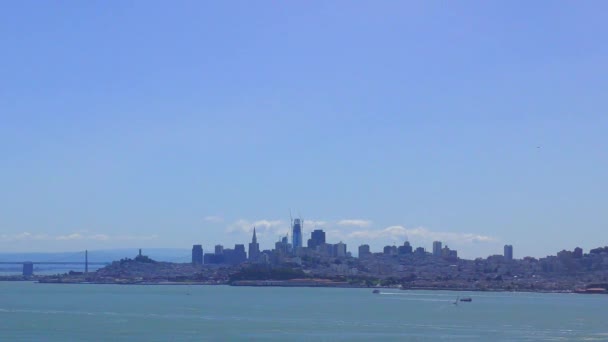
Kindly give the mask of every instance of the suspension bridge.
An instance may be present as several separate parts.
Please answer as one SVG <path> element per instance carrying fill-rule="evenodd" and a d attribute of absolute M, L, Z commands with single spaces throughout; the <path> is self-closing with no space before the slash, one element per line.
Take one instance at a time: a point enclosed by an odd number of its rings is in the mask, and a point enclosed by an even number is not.
<path fill-rule="evenodd" d="M 84 266 L 84 272 L 87 273 L 90 266 L 103 266 L 111 264 L 111 262 L 88 262 L 88 251 L 84 251 L 84 261 L 0 261 L 0 265 L 22 265 L 22 272 L 23 276 L 32 276 L 34 273 L 34 265 L 63 265 L 80 266 Z"/>

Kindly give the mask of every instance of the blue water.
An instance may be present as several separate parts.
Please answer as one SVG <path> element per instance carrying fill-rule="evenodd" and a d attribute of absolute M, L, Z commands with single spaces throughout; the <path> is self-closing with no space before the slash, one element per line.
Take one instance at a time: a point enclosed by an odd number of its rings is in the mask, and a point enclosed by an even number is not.
<path fill-rule="evenodd" d="M 581 341 L 608 341 L 608 296 L 596 295 L 512 293 L 461 293 L 441 291 L 409 291 L 387 290 L 376 296 L 368 289 L 290 288 L 258 288 L 215 286 L 132 286 L 110 285 L 68 285 L 0 282 L 0 341 L 61 341 L 78 340 L 101 341 L 262 340 L 315 340 L 319 341 L 358 340 L 424 341 L 428 340 Z M 473 302 L 453 305 L 456 295 L 473 297 Z"/>

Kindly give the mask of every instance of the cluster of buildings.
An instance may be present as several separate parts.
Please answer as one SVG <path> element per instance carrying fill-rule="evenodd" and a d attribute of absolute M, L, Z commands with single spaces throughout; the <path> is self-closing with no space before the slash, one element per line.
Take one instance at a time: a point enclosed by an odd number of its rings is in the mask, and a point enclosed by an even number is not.
<path fill-rule="evenodd" d="M 214 264 L 236 265 L 246 262 L 276 264 L 287 262 L 292 262 L 300 264 L 302 259 L 310 259 L 322 261 L 329 258 L 351 258 L 352 256 L 345 243 L 341 242 L 334 244 L 326 242 L 326 233 L 321 229 L 312 230 L 310 237 L 304 246 L 303 229 L 303 220 L 297 218 L 292 220 L 291 227 L 291 242 L 288 234 L 276 242 L 273 250 L 261 250 L 257 239 L 256 230 L 254 226 L 252 239 L 246 252 L 244 244 L 236 244 L 232 250 L 216 244 L 214 253 L 204 253 L 202 245 L 194 245 L 192 249 L 192 261 L 193 265 Z M 359 260 L 381 255 L 394 256 L 405 256 L 432 257 L 442 260 L 454 262 L 458 260 L 457 250 L 451 249 L 440 241 L 433 241 L 432 252 L 428 252 L 422 247 L 415 248 L 406 240 L 402 246 L 384 246 L 382 253 L 372 253 L 368 244 L 364 244 L 358 247 L 358 254 Z M 504 257 L 508 260 L 513 260 L 513 247 L 509 245 L 504 245 Z"/>
<path fill-rule="evenodd" d="M 343 242 L 329 243 L 323 230 L 319 229 L 313 230 L 306 242 L 302 235 L 303 223 L 301 219 L 294 219 L 291 226 L 291 239 L 287 236 L 281 238 L 271 250 L 260 250 L 255 229 L 246 254 L 244 244 L 238 244 L 232 249 L 225 249 L 220 245 L 216 246 L 214 253 L 203 253 L 201 245 L 195 245 L 191 253 L 194 266 L 203 264 L 236 265 L 243 263 L 297 267 L 311 277 L 323 279 L 347 279 L 354 284 L 365 286 L 374 286 L 378 284 L 386 286 L 398 285 L 404 288 L 438 288 L 484 290 L 566 291 L 583 287 L 587 284 L 608 283 L 608 247 L 593 249 L 587 255 L 578 247 L 571 251 L 562 251 L 553 256 L 538 259 L 529 257 L 514 260 L 512 245 L 505 245 L 502 254 L 472 260 L 460 259 L 457 251 L 439 241 L 434 241 L 430 251 L 412 245 L 407 240 L 401 246 L 389 245 L 374 253 L 366 243 L 358 247 L 358 257 L 354 258 Z M 220 268 L 210 267 L 206 272 L 211 272 Z"/>
<path fill-rule="evenodd" d="M 194 265 L 211 264 L 223 264 L 236 265 L 247 261 L 247 253 L 243 244 L 235 244 L 234 249 L 225 248 L 221 245 L 216 245 L 214 253 L 204 253 L 201 245 L 194 245 L 192 249 L 192 262 Z M 255 251 L 252 251 L 250 246 L 250 255 L 254 255 Z M 255 232 L 254 234 L 254 241 L 255 239 Z M 259 244 L 258 246 L 258 253 L 259 251 Z"/>
<path fill-rule="evenodd" d="M 133 260 L 121 260 L 93 273 L 85 273 L 80 277 L 50 279 L 51 282 L 79 281 L 117 283 L 158 282 L 192 282 L 210 284 L 228 284 L 236 274 L 244 280 L 259 280 L 266 276 L 271 280 L 276 280 L 270 271 L 283 272 L 287 270 L 310 279 L 323 279 L 342 282 L 351 286 L 393 286 L 412 289 L 450 289 L 473 290 L 536 291 L 570 291 L 591 286 L 608 288 L 608 247 L 600 247 L 585 253 L 578 247 L 571 251 L 564 250 L 555 255 L 537 259 L 530 257 L 513 260 L 513 245 L 505 245 L 503 254 L 469 260 L 458 258 L 458 253 L 440 241 L 433 242 L 431 252 L 421 247 L 414 248 L 407 240 L 400 246 L 385 246 L 380 252 L 372 252 L 369 245 L 365 244 L 358 247 L 358 258 L 353 257 L 343 242 L 329 243 L 323 230 L 315 229 L 306 241 L 303 236 L 303 221 L 295 218 L 291 225 L 290 234 L 279 239 L 272 250 L 261 250 L 254 227 L 250 244 L 236 244 L 233 249 L 217 245 L 212 253 L 205 253 L 201 245 L 194 245 L 192 249 L 192 264 L 156 262 L 140 254 Z"/>
<path fill-rule="evenodd" d="M 326 243 L 326 235 L 324 231 L 320 229 L 312 231 L 305 247 L 302 234 L 303 226 L 303 221 L 298 218 L 292 221 L 291 232 L 291 243 L 289 237 L 285 236 L 275 243 L 275 248 L 272 250 L 261 250 L 257 239 L 256 230 L 254 226 L 252 239 L 248 247 L 248 251 L 245 253 L 245 245 L 241 244 L 235 244 L 234 249 L 227 249 L 220 245 L 216 245 L 213 253 L 204 253 L 202 245 L 193 245 L 192 252 L 192 263 L 196 265 L 209 264 L 218 264 L 237 265 L 246 261 L 254 263 L 277 263 L 294 261 L 297 262 L 303 257 L 321 257 L 342 258 L 351 257 L 351 254 L 347 252 L 347 245 L 341 242 L 334 244 Z"/>
<path fill-rule="evenodd" d="M 93 273 L 71 274 L 67 277 L 60 276 L 48 278 L 46 282 L 71 282 L 130 283 L 188 282 L 206 284 L 229 284 L 235 279 L 239 281 L 276 281 L 292 275 L 309 279 L 324 279 L 350 286 L 393 286 L 408 289 L 449 289 L 472 290 L 536 291 L 571 291 L 590 287 L 608 292 L 608 246 L 593 249 L 586 253 L 578 247 L 571 251 L 564 250 L 553 255 L 542 258 L 527 257 L 514 260 L 512 245 L 505 245 L 502 254 L 471 260 L 458 258 L 458 252 L 439 241 L 433 241 L 431 252 L 421 247 L 414 247 L 407 240 L 400 246 L 388 245 L 378 252 L 372 252 L 368 243 L 358 247 L 358 258 L 353 257 L 344 242 L 328 243 L 323 229 L 315 229 L 306 241 L 303 236 L 303 221 L 297 218 L 291 222 L 290 234 L 279 239 L 271 250 L 260 250 L 255 227 L 249 245 L 237 244 L 232 248 L 216 245 L 213 252 L 204 253 L 202 245 L 194 245 L 192 249 L 192 263 L 173 263 L 153 261 L 140 253 L 134 260 L 126 259 L 115 262 Z M 311 283 L 297 283 L 308 287 Z"/>

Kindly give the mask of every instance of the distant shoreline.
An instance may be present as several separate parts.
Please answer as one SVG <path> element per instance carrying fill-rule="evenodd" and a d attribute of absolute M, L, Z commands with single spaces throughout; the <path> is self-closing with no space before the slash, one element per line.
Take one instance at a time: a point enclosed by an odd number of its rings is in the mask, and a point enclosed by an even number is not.
<path fill-rule="evenodd" d="M 571 294 L 595 294 L 593 293 L 582 293 L 571 290 L 526 290 L 482 289 L 458 288 L 422 287 L 403 288 L 374 286 L 368 286 L 354 285 L 336 282 L 326 281 L 311 282 L 307 283 L 297 282 L 275 281 L 240 281 L 232 284 L 222 283 L 192 282 L 173 282 L 169 281 L 163 282 L 68 282 L 42 281 L 34 279 L 23 279 L 21 280 L 0 280 L 2 282 L 28 282 L 40 284 L 75 285 L 125 285 L 129 286 L 133 285 L 154 286 L 221 286 L 244 287 L 288 287 L 295 288 L 299 287 L 304 288 L 350 288 L 387 290 L 410 291 L 441 291 L 464 292 L 497 292 L 520 293 L 548 293 Z M 597 293 L 601 295 L 607 293 Z"/>

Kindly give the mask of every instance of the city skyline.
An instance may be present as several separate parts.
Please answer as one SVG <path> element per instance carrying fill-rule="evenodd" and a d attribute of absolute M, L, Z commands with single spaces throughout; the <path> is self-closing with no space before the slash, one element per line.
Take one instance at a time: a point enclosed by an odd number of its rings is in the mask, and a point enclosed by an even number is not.
<path fill-rule="evenodd" d="M 292 234 L 293 229 L 289 224 L 294 220 L 258 220 L 252 221 L 240 219 L 227 224 L 220 216 L 206 216 L 203 220 L 209 225 L 223 225 L 225 234 L 224 239 L 214 240 L 201 238 L 204 234 L 197 236 L 181 236 L 183 244 L 162 244 L 163 237 L 155 234 L 140 237 L 127 235 L 111 237 L 104 234 L 95 234 L 85 231 L 74 232 L 67 235 L 54 236 L 25 233 L 14 236 L 0 233 L 0 241 L 12 243 L 13 248 L 6 248 L 0 252 L 60 252 L 81 251 L 83 246 L 89 246 L 89 250 L 127 249 L 148 248 L 189 249 L 192 244 L 201 245 L 205 252 L 211 251 L 219 245 L 229 247 L 238 244 L 247 245 L 255 229 L 259 250 L 273 249 L 275 243 L 284 237 L 288 237 L 289 244 L 293 243 Z M 539 249 L 533 253 L 526 253 L 519 250 L 517 241 L 506 241 L 500 238 L 479 234 L 434 231 L 424 227 L 409 228 L 402 225 L 392 225 L 382 229 L 375 229 L 373 221 L 362 219 L 343 219 L 334 221 L 322 220 L 302 220 L 302 243 L 304 248 L 314 230 L 322 230 L 327 236 L 327 241 L 333 243 L 343 242 L 350 247 L 349 251 L 356 255 L 356 247 L 365 244 L 370 246 L 371 252 L 381 252 L 385 246 L 400 246 L 407 240 L 414 248 L 421 247 L 433 254 L 435 242 L 440 242 L 440 248 L 447 246 L 458 251 L 460 257 L 467 259 L 483 258 L 493 255 L 502 255 L 504 245 L 515 245 L 514 259 L 528 256 L 537 258 L 552 255 L 564 249 L 581 247 L 585 250 L 596 248 L 603 243 L 592 243 L 582 246 L 558 246 L 556 250 L 543 252 Z M 50 243 L 46 249 L 28 249 L 28 244 L 33 241 Z M 67 247 L 52 248 L 53 243 L 62 243 Z"/>
<path fill-rule="evenodd" d="M 530 3 L 523 12 L 517 3 L 448 3 L 370 2 L 354 3 L 194 2 L 170 4 L 152 1 L 143 3 L 103 2 L 67 3 L 7 2 L 0 13 L 1 66 L 0 91 L 0 251 L 50 251 L 150 247 L 190 248 L 194 242 L 202 245 L 248 243 L 253 225 L 258 227 L 260 249 L 268 248 L 289 229 L 289 210 L 303 218 L 306 238 L 319 221 L 329 240 L 354 246 L 369 242 L 373 250 L 406 240 L 430 250 L 433 240 L 441 240 L 467 258 L 501 253 L 505 244 L 513 244 L 515 257 L 548 255 L 578 246 L 586 250 L 607 244 L 608 144 L 607 136 L 608 48 L 605 1 Z"/>

